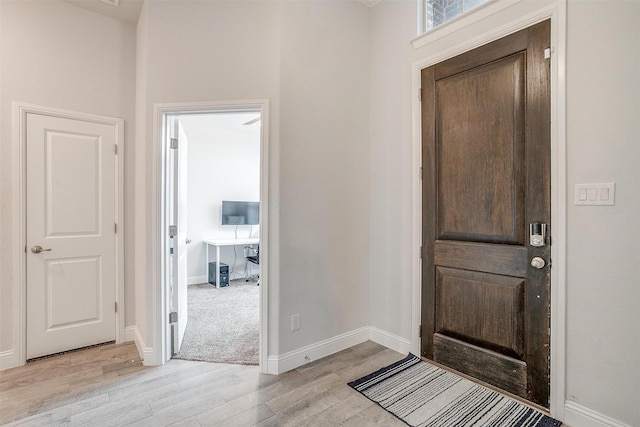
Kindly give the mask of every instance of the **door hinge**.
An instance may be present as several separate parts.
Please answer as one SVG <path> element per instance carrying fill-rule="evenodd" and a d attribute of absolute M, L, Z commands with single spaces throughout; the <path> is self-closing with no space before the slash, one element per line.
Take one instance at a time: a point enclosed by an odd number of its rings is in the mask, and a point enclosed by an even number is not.
<path fill-rule="evenodd" d="M 419 325 L 418 332 L 420 338 L 422 337 L 423 331 L 422 325 Z"/>
<path fill-rule="evenodd" d="M 170 141 L 170 148 L 173 149 L 177 149 L 178 147 L 178 139 L 176 138 L 171 138 Z"/>
<path fill-rule="evenodd" d="M 117 302 L 113 303 L 115 304 L 115 311 L 117 314 L 118 310 L 118 304 Z"/>
<path fill-rule="evenodd" d="M 117 155 L 118 153 L 118 144 L 114 144 L 114 154 Z"/>
<path fill-rule="evenodd" d="M 169 237 L 173 237 L 177 236 L 177 226 L 175 225 L 169 225 Z"/>
<path fill-rule="evenodd" d="M 176 323 L 177 321 L 178 316 L 177 312 L 170 312 L 169 315 L 169 322 L 172 323 Z"/>
<path fill-rule="evenodd" d="M 421 261 L 423 258 L 423 246 L 420 246 L 419 254 Z"/>
<path fill-rule="evenodd" d="M 549 48 L 544 49 L 544 59 L 550 59 L 551 57 L 552 50 L 549 46 Z"/>
<path fill-rule="evenodd" d="M 423 93 L 422 88 L 419 88 L 418 100 L 421 101 L 422 101 L 422 95 Z"/>
<path fill-rule="evenodd" d="M 419 170 L 419 176 L 420 180 L 423 180 L 423 167 L 421 166 Z"/>
<path fill-rule="evenodd" d="M 117 223 L 114 223 L 114 234 L 117 234 Z"/>

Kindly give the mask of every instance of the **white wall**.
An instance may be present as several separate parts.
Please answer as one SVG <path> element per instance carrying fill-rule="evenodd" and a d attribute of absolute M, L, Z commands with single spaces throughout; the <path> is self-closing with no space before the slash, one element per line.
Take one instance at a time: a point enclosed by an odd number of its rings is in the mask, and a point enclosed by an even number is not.
<path fill-rule="evenodd" d="M 125 141 L 121 148 L 125 158 L 125 180 L 131 183 L 134 155 L 133 133 L 135 77 L 135 30 L 133 26 L 60 1 L 23 1 L 1 0 L 0 5 L 0 139 L 0 225 L 0 286 L 0 352 L 17 351 L 16 318 L 13 313 L 18 307 L 19 272 L 15 270 L 19 254 L 14 243 L 18 237 L 18 223 L 13 216 L 16 203 L 13 192 L 13 158 L 18 142 L 13 137 L 14 126 L 12 104 L 16 101 L 69 110 L 123 118 L 125 122 Z M 125 260 L 129 260 L 133 251 L 133 190 L 131 185 L 125 185 L 125 220 L 120 229 L 125 239 Z M 125 261 L 125 326 L 133 325 L 134 319 L 133 264 Z"/>
<path fill-rule="evenodd" d="M 640 3 L 635 1 L 569 1 L 567 25 L 567 119 L 568 191 L 566 203 L 568 222 L 566 278 L 567 294 L 567 347 L 566 390 L 572 426 L 603 425 L 593 421 L 599 417 L 607 422 L 639 426 L 638 393 L 640 386 L 640 221 L 639 125 L 640 109 Z M 510 17 L 524 16 L 546 2 L 523 1 L 490 19 L 454 33 L 420 49 L 413 49 L 408 42 L 413 38 L 416 19 L 415 2 L 407 1 L 383 1 L 372 9 L 371 194 L 371 278 L 371 325 L 409 339 L 412 335 L 410 298 L 411 212 L 411 91 L 411 65 L 416 62 L 473 37 L 488 28 L 500 26 Z M 573 184 L 610 181 L 617 182 L 616 207 L 573 207 Z"/>
<path fill-rule="evenodd" d="M 569 401 L 634 426 L 640 426 L 640 146 L 640 1 L 570 1 L 568 5 L 567 105 L 568 179 L 567 330 L 567 397 Z M 616 182 L 616 205 L 612 207 L 573 206 L 573 188 L 576 183 Z"/>
<path fill-rule="evenodd" d="M 189 284 L 202 283 L 208 280 L 203 239 L 245 237 L 259 237 L 259 226 L 222 226 L 220 216 L 222 200 L 239 201 L 260 201 L 260 123 L 244 125 L 247 121 L 257 117 L 257 113 L 219 113 L 210 115 L 180 116 L 180 123 L 188 140 L 188 170 L 187 177 L 188 233 L 191 243 L 188 247 L 188 267 L 187 278 Z M 242 246 L 221 247 L 221 262 L 228 264 L 233 278 L 244 277 L 246 263 Z M 210 253 L 211 261 L 215 257 Z M 253 272 L 258 273 L 254 265 Z"/>
<path fill-rule="evenodd" d="M 281 109 L 280 206 L 281 226 L 279 300 L 280 354 L 348 332 L 368 325 L 368 300 L 370 277 L 368 269 L 369 225 L 369 132 L 368 128 L 370 48 L 369 31 L 369 9 L 358 2 L 326 1 L 314 2 L 284 2 L 281 23 Z M 301 313 L 301 330 L 290 332 L 291 314 Z"/>
<path fill-rule="evenodd" d="M 270 100 L 271 132 L 270 138 L 271 156 L 277 164 L 278 154 L 279 52 L 279 10 L 276 4 L 269 2 L 199 2 L 166 1 L 144 3 L 138 27 L 138 70 L 146 70 L 138 79 L 137 116 L 137 147 L 147 160 L 136 165 L 136 172 L 142 176 L 136 183 L 137 207 L 136 218 L 139 223 L 146 226 L 136 237 L 137 264 L 142 266 L 140 276 L 136 275 L 136 295 L 143 295 L 137 302 L 139 309 L 136 321 L 144 346 L 149 349 L 160 344 L 153 341 L 155 330 L 155 307 L 157 302 L 150 297 L 158 282 L 157 271 L 152 269 L 153 260 L 157 259 L 156 189 L 153 185 L 156 180 L 154 149 L 153 106 L 160 103 L 215 101 L 265 98 Z M 278 205 L 278 177 L 274 176 L 270 181 L 270 194 Z M 271 244 L 277 244 L 277 211 L 270 216 L 270 229 L 276 232 Z M 176 54 L 176 61 L 167 61 L 167 54 Z M 274 267 L 272 279 L 277 279 L 278 270 Z"/>
<path fill-rule="evenodd" d="M 149 149 L 146 137 L 145 125 L 150 119 L 151 113 L 147 113 L 147 82 L 149 50 L 148 32 L 148 10 L 145 2 L 142 8 L 136 28 L 135 97 L 135 116 L 136 120 L 134 149 L 136 154 L 133 174 L 135 199 L 134 254 L 133 254 L 135 265 L 140 267 L 135 269 L 134 287 L 135 293 L 135 314 L 136 342 L 138 346 L 138 351 L 142 353 L 144 357 L 149 357 L 152 350 L 151 342 L 147 343 L 153 330 L 149 318 L 153 319 L 154 312 L 149 312 L 148 302 L 149 298 L 148 271 L 145 267 L 150 260 L 150 256 L 147 252 L 151 247 L 150 242 L 146 240 L 149 233 L 146 206 L 148 197 L 146 189 L 147 183 Z"/>
<path fill-rule="evenodd" d="M 137 57 L 148 71 L 137 107 L 145 117 L 137 122 L 138 146 L 146 158 L 145 186 L 139 189 L 140 210 L 137 217 L 140 222 L 149 221 L 144 235 L 137 236 L 137 245 L 146 246 L 145 275 L 138 280 L 136 289 L 147 295 L 158 281 L 150 260 L 157 256 L 157 238 L 155 234 L 155 188 L 149 184 L 155 177 L 153 150 L 152 110 L 154 103 L 231 100 L 265 98 L 270 99 L 270 199 L 269 355 L 277 355 L 368 325 L 368 273 L 367 266 L 369 191 L 368 156 L 369 58 L 369 9 L 357 2 L 197 2 L 146 2 L 142 12 L 143 27 L 139 26 L 139 50 L 145 57 Z M 141 338 L 152 347 L 154 302 L 146 298 Z M 301 313 L 302 329 L 294 333 L 288 330 L 292 313 Z M 174 62 L 165 60 L 170 51 L 179 58 Z"/>
<path fill-rule="evenodd" d="M 411 338 L 411 290 L 412 241 L 412 176 L 411 69 L 413 49 L 409 41 L 416 35 L 416 3 L 412 1 L 381 2 L 371 10 L 371 115 L 370 148 L 371 152 L 370 175 L 370 236 L 371 242 L 369 250 L 370 292 L 370 325 L 408 340 Z"/>

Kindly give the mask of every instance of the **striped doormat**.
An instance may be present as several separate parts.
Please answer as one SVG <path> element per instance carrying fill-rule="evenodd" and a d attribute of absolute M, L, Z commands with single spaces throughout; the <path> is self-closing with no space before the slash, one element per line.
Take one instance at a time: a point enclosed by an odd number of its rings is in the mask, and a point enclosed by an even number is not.
<path fill-rule="evenodd" d="M 552 427 L 560 426 L 561 422 L 549 417 L 534 409 L 454 374 L 422 361 L 415 355 L 409 354 L 406 358 L 364 377 L 347 384 L 403 421 L 410 426 L 435 427 L 489 426 L 496 427 Z"/>

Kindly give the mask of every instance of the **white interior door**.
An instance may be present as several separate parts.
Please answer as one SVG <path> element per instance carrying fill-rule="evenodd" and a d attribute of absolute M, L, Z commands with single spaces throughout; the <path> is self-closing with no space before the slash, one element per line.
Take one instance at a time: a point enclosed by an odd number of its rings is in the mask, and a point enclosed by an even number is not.
<path fill-rule="evenodd" d="M 191 243 L 187 233 L 187 157 L 188 141 L 182 126 L 179 126 L 179 141 L 177 150 L 177 186 L 176 206 L 178 233 L 176 247 L 177 276 L 178 298 L 177 304 L 178 308 L 178 350 L 182 343 L 188 320 L 187 291 L 187 245 Z"/>
<path fill-rule="evenodd" d="M 169 236 L 168 272 L 167 281 L 168 290 L 167 294 L 168 312 L 176 314 L 170 317 L 170 323 L 168 329 L 169 339 L 172 344 L 171 354 L 179 353 L 188 320 L 187 297 L 187 250 L 186 246 L 189 242 L 187 235 L 187 172 L 187 141 L 186 136 L 179 123 L 177 116 L 169 116 L 167 120 L 167 131 L 169 148 L 167 158 L 167 208 L 169 225 L 175 226 L 175 230 Z"/>
<path fill-rule="evenodd" d="M 27 117 L 26 160 L 26 230 L 27 344 L 27 359 L 114 340 L 116 336 L 116 249 L 115 228 L 116 206 L 116 163 L 115 146 L 117 138 L 116 126 L 29 113 Z"/>

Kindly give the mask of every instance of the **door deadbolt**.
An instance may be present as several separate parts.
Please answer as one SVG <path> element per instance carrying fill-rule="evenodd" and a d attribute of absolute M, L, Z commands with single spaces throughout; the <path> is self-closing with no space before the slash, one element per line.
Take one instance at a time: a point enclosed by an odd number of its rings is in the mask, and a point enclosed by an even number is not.
<path fill-rule="evenodd" d="M 540 257 L 535 257 L 531 259 L 531 266 L 537 269 L 543 269 L 546 264 L 544 259 Z"/>
<path fill-rule="evenodd" d="M 536 247 L 545 246 L 546 232 L 546 224 L 542 223 L 530 223 L 530 245 Z"/>

